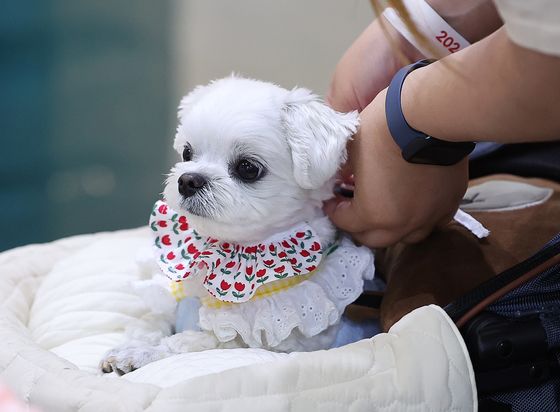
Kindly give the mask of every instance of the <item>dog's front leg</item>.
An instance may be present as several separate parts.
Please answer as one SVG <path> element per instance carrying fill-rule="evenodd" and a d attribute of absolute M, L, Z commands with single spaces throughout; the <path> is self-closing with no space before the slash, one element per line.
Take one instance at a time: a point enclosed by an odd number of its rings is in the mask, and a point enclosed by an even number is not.
<path fill-rule="evenodd" d="M 155 345 L 140 341 L 130 342 L 117 347 L 107 352 L 100 363 L 100 369 L 105 373 L 109 373 L 113 371 L 120 375 L 131 372 L 149 363 L 177 354 L 181 353 L 202 351 L 217 348 L 218 346 L 223 347 L 212 333 L 201 331 L 185 331 L 162 339 Z"/>

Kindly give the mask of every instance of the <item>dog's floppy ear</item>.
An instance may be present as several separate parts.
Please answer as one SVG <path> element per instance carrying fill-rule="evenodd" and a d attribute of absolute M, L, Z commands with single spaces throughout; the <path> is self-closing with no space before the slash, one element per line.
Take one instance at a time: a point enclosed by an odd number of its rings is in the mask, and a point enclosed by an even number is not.
<path fill-rule="evenodd" d="M 317 96 L 306 89 L 296 88 L 289 92 L 284 109 L 283 123 L 288 143 L 291 149 L 294 168 L 294 176 L 297 184 L 306 189 L 318 189 L 334 176 L 339 167 L 346 159 L 346 145 L 348 141 L 356 132 L 359 124 L 358 112 L 343 113 L 337 112 L 329 107 Z"/>

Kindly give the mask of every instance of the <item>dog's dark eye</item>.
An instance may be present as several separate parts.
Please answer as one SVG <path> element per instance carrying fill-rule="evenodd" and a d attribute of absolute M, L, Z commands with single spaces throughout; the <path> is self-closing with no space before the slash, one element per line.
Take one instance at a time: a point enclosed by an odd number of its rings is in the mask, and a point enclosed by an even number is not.
<path fill-rule="evenodd" d="M 184 149 L 182 155 L 183 161 L 187 162 L 191 160 L 192 158 L 192 147 L 189 145 L 191 144 L 188 144 L 184 146 Z"/>
<path fill-rule="evenodd" d="M 250 183 L 255 181 L 259 179 L 262 175 L 264 170 L 262 166 L 255 162 L 247 159 L 241 159 L 235 166 L 235 173 L 239 179 L 245 182 Z"/>

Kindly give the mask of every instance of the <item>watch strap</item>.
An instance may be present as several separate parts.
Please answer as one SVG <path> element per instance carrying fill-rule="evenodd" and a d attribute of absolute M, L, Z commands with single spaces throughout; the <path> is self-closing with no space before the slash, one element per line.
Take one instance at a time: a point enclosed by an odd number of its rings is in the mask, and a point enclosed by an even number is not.
<path fill-rule="evenodd" d="M 402 111 L 402 104 L 401 97 L 402 87 L 405 79 L 413 70 L 429 65 L 433 60 L 425 59 L 399 69 L 393 78 L 388 88 L 385 104 L 386 116 L 389 130 L 398 146 L 403 150 L 413 141 L 417 139 L 425 139 L 427 135 L 412 128 L 407 122 Z"/>
<path fill-rule="evenodd" d="M 402 111 L 402 103 L 401 98 L 402 86 L 407 75 L 414 70 L 428 65 L 435 60 L 425 59 L 401 68 L 394 76 L 387 90 L 385 105 L 387 123 L 390 132 L 395 142 L 401 149 L 402 155 L 405 160 L 412 163 L 443 165 L 452 165 L 457 163 L 470 153 L 474 149 L 475 144 L 471 142 L 451 142 L 438 139 L 428 135 L 411 127 L 407 122 Z"/>

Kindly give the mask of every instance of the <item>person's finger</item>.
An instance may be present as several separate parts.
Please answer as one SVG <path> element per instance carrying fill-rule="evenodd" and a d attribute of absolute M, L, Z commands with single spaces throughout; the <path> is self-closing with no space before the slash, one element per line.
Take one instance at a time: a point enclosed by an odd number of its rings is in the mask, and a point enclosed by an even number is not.
<path fill-rule="evenodd" d="M 353 163 L 354 159 L 353 152 L 353 148 L 355 136 L 348 141 L 346 146 L 347 154 L 347 159 L 345 163 L 341 165 L 338 171 L 338 175 L 340 176 L 342 180 L 347 181 L 350 179 L 354 172 L 354 165 Z"/>
<path fill-rule="evenodd" d="M 439 228 L 445 227 L 451 222 L 454 220 L 455 212 L 453 212 L 446 215 L 441 219 L 438 221 L 437 226 Z"/>
<path fill-rule="evenodd" d="M 347 182 L 353 174 L 352 168 L 351 161 L 349 158 L 348 161 L 340 166 L 339 170 L 338 170 L 337 174 L 340 180 Z"/>
<path fill-rule="evenodd" d="M 353 199 L 335 198 L 325 202 L 323 209 L 326 215 L 330 218 L 334 225 L 343 230 L 351 233 L 360 232 L 364 229 L 364 223 L 357 212 Z"/>
<path fill-rule="evenodd" d="M 347 63 L 344 58 L 338 64 L 333 78 L 331 81 L 328 93 L 326 97 L 326 103 L 335 110 L 341 112 L 349 112 L 355 110 L 360 110 L 359 99 L 355 89 L 352 85 L 353 81 L 353 73 L 343 67 L 349 64 Z"/>
<path fill-rule="evenodd" d="M 423 228 L 414 231 L 410 233 L 402 238 L 402 242 L 406 244 L 414 244 L 419 242 L 423 240 L 429 236 L 432 233 L 433 229 L 431 228 Z"/>
<path fill-rule="evenodd" d="M 400 236 L 395 232 L 382 229 L 376 230 L 371 230 L 358 233 L 353 233 L 352 236 L 353 239 L 360 244 L 372 248 L 382 248 L 394 245 L 396 243 L 400 240 Z"/>

